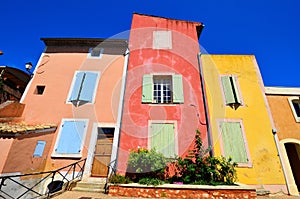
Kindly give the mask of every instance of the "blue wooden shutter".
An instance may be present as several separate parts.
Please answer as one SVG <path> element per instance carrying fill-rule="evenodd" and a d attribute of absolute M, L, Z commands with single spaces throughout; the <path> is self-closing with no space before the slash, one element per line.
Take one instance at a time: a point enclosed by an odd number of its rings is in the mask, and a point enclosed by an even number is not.
<path fill-rule="evenodd" d="M 173 86 L 172 84 L 173 96 L 173 103 L 184 103 L 184 95 L 183 90 L 182 75 L 172 75 L 172 82 Z"/>
<path fill-rule="evenodd" d="M 147 74 L 143 76 L 142 91 L 142 102 L 145 103 L 152 103 L 153 99 L 153 76 L 149 74 Z"/>
<path fill-rule="evenodd" d="M 155 123 L 151 124 L 151 148 L 155 148 L 156 150 L 160 152 L 166 157 L 175 157 L 175 141 L 174 128 L 174 124 L 164 124 Z"/>
<path fill-rule="evenodd" d="M 94 72 L 86 72 L 85 75 L 82 85 L 82 88 L 80 94 L 79 100 L 81 101 L 92 102 L 93 100 L 95 88 L 97 80 L 98 74 Z"/>
<path fill-rule="evenodd" d="M 234 162 L 243 163 L 247 163 L 248 161 L 246 149 L 241 127 L 241 124 L 238 122 L 222 122 L 221 124 L 221 128 L 223 144 L 224 152 L 226 157 L 232 157 L 232 158 Z"/>
<path fill-rule="evenodd" d="M 59 139 L 56 150 L 55 150 L 57 154 L 80 154 L 83 140 L 83 135 L 85 131 L 86 125 L 85 121 L 64 121 L 64 122 L 61 127 L 62 128 L 61 130 Z"/>
<path fill-rule="evenodd" d="M 79 95 L 81 90 L 82 84 L 85 74 L 84 72 L 77 72 L 75 78 L 75 82 L 73 86 L 71 96 L 70 95 L 69 101 L 75 101 L 79 100 Z"/>
<path fill-rule="evenodd" d="M 46 142 L 47 141 L 37 141 L 37 142 L 34 153 L 33 154 L 34 157 L 42 157 Z"/>

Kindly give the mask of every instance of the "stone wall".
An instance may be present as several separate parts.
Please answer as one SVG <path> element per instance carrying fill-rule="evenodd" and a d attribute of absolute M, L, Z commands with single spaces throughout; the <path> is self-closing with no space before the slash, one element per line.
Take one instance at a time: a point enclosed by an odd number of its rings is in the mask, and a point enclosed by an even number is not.
<path fill-rule="evenodd" d="M 195 185 L 163 185 L 154 187 L 152 186 L 146 186 L 135 184 L 126 184 L 122 185 L 110 185 L 108 194 L 111 196 L 123 196 L 132 197 L 155 198 L 178 198 L 205 199 L 205 198 L 209 199 L 213 198 L 214 199 L 256 199 L 256 190 L 252 188 L 240 186 L 217 186 Z"/>

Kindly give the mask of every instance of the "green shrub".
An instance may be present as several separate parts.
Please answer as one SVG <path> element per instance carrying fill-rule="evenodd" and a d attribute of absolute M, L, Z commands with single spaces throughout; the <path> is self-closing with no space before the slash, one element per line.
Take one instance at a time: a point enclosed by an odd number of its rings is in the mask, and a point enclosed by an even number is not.
<path fill-rule="evenodd" d="M 221 184 L 232 185 L 237 180 L 235 167 L 237 166 L 237 163 L 233 162 L 231 158 L 226 159 L 225 157 L 211 157 L 207 155 L 209 149 L 204 149 L 202 141 L 200 132 L 197 130 L 195 138 L 195 150 L 191 151 L 191 156 L 184 158 L 179 157 L 175 163 L 175 175 L 171 177 L 170 182 L 182 182 L 185 184 L 202 184 L 217 185 Z"/>
<path fill-rule="evenodd" d="M 117 174 L 112 176 L 111 176 L 109 180 L 110 183 L 117 184 L 127 184 L 133 182 L 128 177 Z"/>
<path fill-rule="evenodd" d="M 164 184 L 164 181 L 157 178 L 145 177 L 147 178 L 142 178 L 137 182 L 140 184 L 148 185 L 152 185 L 155 186 Z"/>
<path fill-rule="evenodd" d="M 166 165 L 167 161 L 165 157 L 154 149 L 149 150 L 144 148 L 140 148 L 138 149 L 130 152 L 127 168 L 126 176 L 130 177 L 133 181 L 137 182 L 141 179 L 146 177 L 151 178 L 152 178 L 164 179 L 164 172 Z"/>

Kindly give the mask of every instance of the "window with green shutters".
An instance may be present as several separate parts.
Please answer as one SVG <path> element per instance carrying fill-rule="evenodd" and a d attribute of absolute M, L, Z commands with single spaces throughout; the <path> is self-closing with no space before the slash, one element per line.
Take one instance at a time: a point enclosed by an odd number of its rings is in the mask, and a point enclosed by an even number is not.
<path fill-rule="evenodd" d="M 232 75 L 223 75 L 225 76 L 221 76 L 222 87 L 223 89 L 226 105 L 231 105 L 238 104 L 238 105 L 242 104 L 242 100 L 241 99 L 239 90 L 237 84 L 237 77 Z"/>
<path fill-rule="evenodd" d="M 158 75 L 146 74 L 143 76 L 142 95 L 142 102 L 145 103 L 155 103 L 159 104 L 178 103 L 184 103 L 184 97 L 182 79 L 182 75 L 175 74 L 171 75 Z"/>
<path fill-rule="evenodd" d="M 177 154 L 176 150 L 175 149 L 175 134 L 174 123 L 152 123 L 150 127 L 151 130 L 150 139 L 151 140 L 150 145 L 151 148 L 155 148 L 157 151 L 162 153 L 165 157 L 170 158 L 174 158 Z"/>
<path fill-rule="evenodd" d="M 232 157 L 233 161 L 239 163 L 248 163 L 249 161 L 244 137 L 241 124 L 240 122 L 220 122 L 220 127 L 222 139 L 223 147 L 223 152 L 225 157 Z"/>

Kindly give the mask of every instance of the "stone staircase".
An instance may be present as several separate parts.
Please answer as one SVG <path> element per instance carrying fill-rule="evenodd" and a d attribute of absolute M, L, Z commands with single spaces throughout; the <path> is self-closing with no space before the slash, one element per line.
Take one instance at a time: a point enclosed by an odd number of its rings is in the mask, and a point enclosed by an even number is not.
<path fill-rule="evenodd" d="M 71 189 L 72 191 L 89 192 L 99 192 L 104 193 L 104 189 L 106 180 L 106 178 L 90 178 L 82 181 L 77 182 L 75 186 Z"/>

